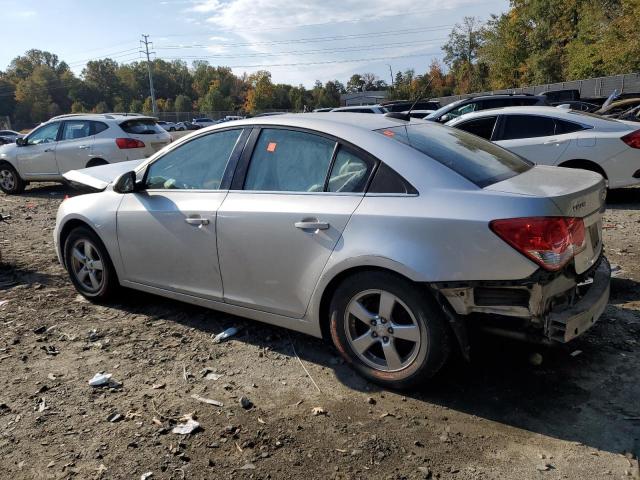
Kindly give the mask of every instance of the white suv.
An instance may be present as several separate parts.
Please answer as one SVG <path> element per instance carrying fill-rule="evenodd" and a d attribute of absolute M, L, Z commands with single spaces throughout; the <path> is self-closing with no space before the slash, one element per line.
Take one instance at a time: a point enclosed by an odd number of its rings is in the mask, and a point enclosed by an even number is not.
<path fill-rule="evenodd" d="M 25 137 L 17 140 L 14 144 L 0 146 L 0 190 L 8 194 L 21 193 L 30 181 L 63 181 L 63 174 L 71 170 L 131 160 L 146 158 L 171 142 L 172 138 L 165 130 L 158 126 L 155 118 L 134 114 L 69 114 L 55 117 L 37 127 Z"/>

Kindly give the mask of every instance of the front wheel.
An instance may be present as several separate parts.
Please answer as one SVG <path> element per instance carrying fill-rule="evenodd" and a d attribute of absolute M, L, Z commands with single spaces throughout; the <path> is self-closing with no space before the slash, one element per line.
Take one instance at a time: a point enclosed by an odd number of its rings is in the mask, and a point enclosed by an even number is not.
<path fill-rule="evenodd" d="M 17 194 L 22 193 L 25 189 L 26 183 L 11 164 L 5 162 L 5 163 L 0 164 L 0 190 L 7 194 Z"/>
<path fill-rule="evenodd" d="M 94 232 L 84 227 L 79 227 L 71 231 L 64 244 L 65 266 L 76 289 L 86 298 L 97 301 L 104 301 L 109 299 L 118 288 L 118 281 L 116 273 L 106 249 L 101 241 Z"/>
<path fill-rule="evenodd" d="M 385 387 L 399 389 L 413 388 L 423 383 L 435 375 L 445 363 L 450 353 L 449 333 L 442 310 L 424 289 L 394 274 L 383 272 L 361 272 L 345 279 L 335 292 L 330 308 L 331 315 L 330 326 L 333 342 L 346 360 L 364 377 Z"/>

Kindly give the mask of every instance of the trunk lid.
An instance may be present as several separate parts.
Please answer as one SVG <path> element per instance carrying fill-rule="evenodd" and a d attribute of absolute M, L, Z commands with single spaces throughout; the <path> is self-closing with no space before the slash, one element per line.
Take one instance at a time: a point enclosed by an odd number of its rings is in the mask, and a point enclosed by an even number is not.
<path fill-rule="evenodd" d="M 596 173 L 584 170 L 544 166 L 536 166 L 522 174 L 486 187 L 485 190 L 503 192 L 512 194 L 547 198 L 555 204 L 561 216 L 583 218 L 586 232 L 586 248 L 574 257 L 574 265 L 577 273 L 582 273 L 592 266 L 598 259 L 602 250 L 602 214 L 605 209 L 606 187 L 603 177 Z"/>
<path fill-rule="evenodd" d="M 104 165 L 95 167 L 69 171 L 63 174 L 63 177 L 76 188 L 80 188 L 84 190 L 101 191 L 105 189 L 108 185 L 124 173 L 135 170 L 144 160 L 141 159 Z"/>

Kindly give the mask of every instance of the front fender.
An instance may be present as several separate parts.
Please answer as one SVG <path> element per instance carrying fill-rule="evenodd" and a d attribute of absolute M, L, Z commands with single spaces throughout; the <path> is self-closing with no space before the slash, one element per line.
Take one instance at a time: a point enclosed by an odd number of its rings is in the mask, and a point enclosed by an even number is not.
<path fill-rule="evenodd" d="M 105 246 L 120 279 L 123 272 L 117 239 L 117 226 L 116 219 L 117 211 L 122 200 L 122 195 L 112 191 L 108 190 L 100 193 L 81 195 L 65 200 L 60 206 L 58 210 L 54 232 L 54 240 L 59 260 L 63 263 L 63 244 L 61 236 L 69 222 L 81 222 L 92 228 Z"/>

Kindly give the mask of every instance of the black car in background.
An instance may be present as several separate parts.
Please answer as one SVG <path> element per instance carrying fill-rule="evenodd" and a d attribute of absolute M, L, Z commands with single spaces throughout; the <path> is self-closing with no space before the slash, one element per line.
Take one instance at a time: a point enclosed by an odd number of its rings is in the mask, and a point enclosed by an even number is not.
<path fill-rule="evenodd" d="M 474 97 L 462 99 L 444 106 L 426 117 L 425 120 L 436 121 L 441 123 L 445 123 L 459 116 L 476 111 L 497 108 L 516 106 L 524 106 L 547 105 L 546 97 L 522 94 L 504 95 L 500 94 Z"/>
<path fill-rule="evenodd" d="M 389 101 L 381 103 L 380 105 L 386 108 L 390 112 L 404 112 L 409 110 L 413 105 L 413 110 L 436 110 L 441 108 L 441 104 L 437 101 L 433 100 L 421 100 L 414 104 L 414 101 L 402 100 L 397 100 L 395 101 Z"/>
<path fill-rule="evenodd" d="M 15 143 L 16 139 L 19 138 L 24 137 L 20 133 L 12 130 L 0 130 L 0 145 L 11 143 Z"/>

